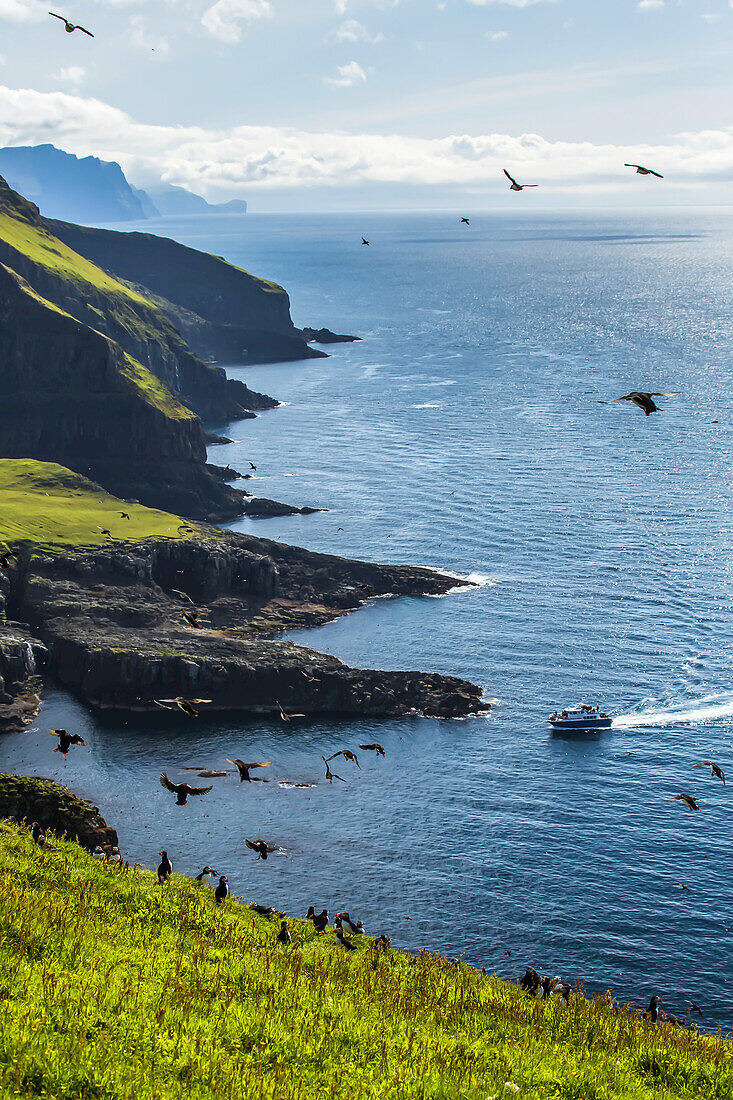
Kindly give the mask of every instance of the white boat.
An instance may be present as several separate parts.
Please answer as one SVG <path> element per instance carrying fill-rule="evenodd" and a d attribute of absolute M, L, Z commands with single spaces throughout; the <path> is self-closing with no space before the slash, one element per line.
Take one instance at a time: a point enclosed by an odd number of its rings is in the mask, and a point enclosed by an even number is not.
<path fill-rule="evenodd" d="M 586 705 L 576 707 L 563 709 L 550 716 L 548 721 L 553 730 L 576 730 L 581 731 L 608 728 L 612 725 L 612 718 L 599 708 Z"/>

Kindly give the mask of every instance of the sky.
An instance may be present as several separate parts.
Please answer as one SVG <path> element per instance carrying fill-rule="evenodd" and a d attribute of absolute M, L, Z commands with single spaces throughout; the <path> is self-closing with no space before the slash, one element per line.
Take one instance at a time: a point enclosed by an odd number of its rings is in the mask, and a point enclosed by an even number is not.
<path fill-rule="evenodd" d="M 50 0 L 0 0 L 0 145 L 51 143 L 70 152 L 118 161 L 132 182 L 142 187 L 162 180 L 194 191 L 214 201 L 245 197 L 253 210 L 408 209 L 502 209 L 517 198 L 536 207 L 731 204 L 733 194 L 733 0 Z M 65 33 L 63 24 L 48 14 L 49 6 L 95 34 Z M 521 182 L 541 185 L 514 196 L 501 173 L 505 166 Z M 664 182 L 623 168 L 625 160 L 652 166 L 664 175 Z"/>

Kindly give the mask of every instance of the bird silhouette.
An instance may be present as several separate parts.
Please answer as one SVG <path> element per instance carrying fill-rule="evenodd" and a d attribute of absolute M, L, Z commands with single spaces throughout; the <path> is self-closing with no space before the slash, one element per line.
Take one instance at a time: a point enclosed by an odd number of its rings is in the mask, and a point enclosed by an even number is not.
<path fill-rule="evenodd" d="M 328 918 L 329 914 L 327 909 L 324 908 L 319 914 L 313 914 L 311 917 L 315 929 L 317 933 L 323 933 L 328 925 Z"/>
<path fill-rule="evenodd" d="M 195 876 L 195 880 L 199 882 L 203 882 L 204 878 L 208 878 L 212 876 L 218 876 L 218 872 L 212 868 L 208 865 L 205 865 L 201 872 Z"/>
<path fill-rule="evenodd" d="M 704 1022 L 704 1017 L 702 1012 L 697 1004 L 693 1000 L 686 999 L 686 1002 L 689 1006 L 688 1013 L 695 1012 L 700 1016 L 700 1020 Z"/>
<path fill-rule="evenodd" d="M 284 945 L 288 945 L 292 943 L 292 937 L 288 927 L 287 920 L 282 919 L 280 929 L 276 937 L 276 942 Z"/>
<path fill-rule="evenodd" d="M 329 764 L 325 756 L 322 756 L 322 760 L 324 761 L 325 769 L 325 778 L 328 780 L 329 784 L 332 784 L 334 778 L 338 779 L 346 784 L 346 781 L 339 775 L 331 771 Z"/>
<path fill-rule="evenodd" d="M 644 176 L 648 175 L 652 175 L 660 179 L 665 178 L 660 173 L 646 167 L 636 164 L 625 163 L 625 167 L 631 167 L 636 169 L 636 173 Z"/>
<path fill-rule="evenodd" d="M 348 951 L 352 951 L 356 949 L 354 944 L 344 934 L 342 929 L 338 928 L 336 931 L 336 940 L 342 947 Z"/>
<path fill-rule="evenodd" d="M 204 625 L 198 614 L 185 610 L 179 613 L 179 617 L 192 629 L 204 629 Z"/>
<path fill-rule="evenodd" d="M 125 519 L 129 521 L 131 519 L 130 515 L 127 512 L 121 511 L 118 513 L 122 519 Z"/>
<path fill-rule="evenodd" d="M 65 31 L 68 33 L 73 33 L 74 31 L 79 30 L 90 37 L 94 37 L 94 34 L 82 26 L 72 23 L 65 17 L 52 12 L 47 13 L 65 23 Z"/>
<path fill-rule="evenodd" d="M 362 244 L 368 246 L 370 245 L 370 242 L 367 240 L 362 236 L 361 239 Z"/>
<path fill-rule="evenodd" d="M 221 905 L 229 894 L 228 880 L 227 876 L 220 876 L 218 885 L 215 890 L 215 900 L 217 905 Z"/>
<path fill-rule="evenodd" d="M 17 554 L 9 550 L 0 554 L 0 568 L 7 571 L 13 567 L 13 560 L 17 558 Z"/>
<path fill-rule="evenodd" d="M 725 786 L 725 776 L 723 771 L 718 764 L 712 761 L 704 761 L 693 766 L 697 768 L 705 766 L 710 767 L 711 771 L 711 776 L 714 777 L 719 778 Z"/>
<path fill-rule="evenodd" d="M 662 1014 L 660 1006 L 663 1002 L 661 997 L 655 995 L 650 998 L 649 1006 L 644 1014 L 651 1022 L 656 1023 L 660 1021 Z"/>
<path fill-rule="evenodd" d="M 343 756 L 346 761 L 352 762 L 361 770 L 356 754 L 352 751 L 347 749 L 339 750 L 327 758 L 327 763 L 339 756 Z"/>
<path fill-rule="evenodd" d="M 111 530 L 101 527 L 98 526 L 98 530 L 106 537 L 107 537 L 112 540 L 112 535 L 110 531 Z"/>
<path fill-rule="evenodd" d="M 266 861 L 268 857 L 268 854 L 278 851 L 277 846 L 268 845 L 262 838 L 258 838 L 254 841 L 247 839 L 245 841 L 247 847 L 257 853 L 258 860 L 261 859 Z"/>
<path fill-rule="evenodd" d="M 159 884 L 161 884 L 171 877 L 173 869 L 173 864 L 169 858 L 166 850 L 163 850 L 158 853 L 161 857 L 161 862 L 157 870 Z"/>
<path fill-rule="evenodd" d="M 469 218 L 463 217 L 462 216 L 461 220 L 461 224 L 471 225 L 470 224 Z"/>
<path fill-rule="evenodd" d="M 287 714 L 277 700 L 275 701 L 279 711 L 281 719 L 286 722 L 290 721 L 293 719 L 305 718 L 307 716 L 305 714 L 295 713 Z"/>
<path fill-rule="evenodd" d="M 682 801 L 687 806 L 690 811 L 698 811 L 701 809 L 697 802 L 705 800 L 696 800 L 696 799 L 684 793 L 678 793 L 678 794 L 667 799 L 670 801 Z"/>
<path fill-rule="evenodd" d="M 630 401 L 639 408 L 648 416 L 652 413 L 662 411 L 662 409 L 655 404 L 653 398 L 657 396 L 664 396 L 666 397 L 679 396 L 681 391 L 670 393 L 651 392 L 641 391 L 631 391 L 630 393 L 619 398 L 611 400 L 599 401 L 598 404 L 608 404 L 617 403 L 623 401 Z"/>
<path fill-rule="evenodd" d="M 366 744 L 359 744 L 359 748 L 366 751 L 370 750 L 376 752 L 377 756 L 385 757 L 386 755 L 385 750 L 381 744 L 377 743 L 370 743 Z"/>
<path fill-rule="evenodd" d="M 250 470 L 255 471 L 257 470 L 257 466 L 250 461 L 249 464 Z"/>
<path fill-rule="evenodd" d="M 534 188 L 539 186 L 537 185 L 526 185 L 528 184 L 521 185 L 510 175 L 506 169 L 503 170 L 505 176 L 511 182 L 510 190 L 519 192 L 527 188 Z"/>
<path fill-rule="evenodd" d="M 181 697 L 176 697 L 172 699 L 154 700 L 155 704 L 164 709 L 174 710 L 179 709 L 190 717 L 199 717 L 199 712 L 195 709 L 197 705 L 211 703 L 211 699 L 197 698 L 188 700 Z"/>
<path fill-rule="evenodd" d="M 272 762 L 255 762 L 247 763 L 237 758 L 233 759 L 227 758 L 227 762 L 237 767 L 239 772 L 240 782 L 252 782 L 252 778 L 249 771 L 254 768 L 262 768 L 272 766 Z M 258 781 L 267 782 L 268 780 L 255 777 Z"/>
<path fill-rule="evenodd" d="M 188 783 L 174 784 L 168 779 L 167 775 L 164 771 L 160 776 L 160 782 L 163 787 L 169 791 L 176 794 L 177 798 L 176 804 L 180 806 L 186 806 L 188 797 L 191 796 L 202 796 L 209 792 L 213 789 L 212 784 L 206 787 L 200 788 L 191 787 Z"/>
<path fill-rule="evenodd" d="M 58 746 L 52 751 L 59 752 L 65 758 L 71 745 L 86 746 L 87 742 L 77 734 L 70 734 L 64 729 L 49 729 L 50 736 L 58 738 Z"/>

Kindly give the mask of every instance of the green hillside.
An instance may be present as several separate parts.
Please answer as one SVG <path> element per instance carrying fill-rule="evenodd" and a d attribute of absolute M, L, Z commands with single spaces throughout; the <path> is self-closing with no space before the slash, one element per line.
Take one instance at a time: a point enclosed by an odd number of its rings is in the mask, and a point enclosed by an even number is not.
<path fill-rule="evenodd" d="M 378 952 L 367 936 L 348 954 L 336 944 L 332 929 L 318 937 L 309 921 L 292 921 L 293 945 L 277 945 L 278 918 L 259 917 L 231 899 L 218 909 L 209 888 L 177 875 L 162 888 L 153 874 L 137 869 L 119 870 L 100 863 L 74 844 L 53 840 L 53 851 L 40 851 L 18 826 L 0 825 L 0 998 L 0 1095 L 78 1100 L 212 1098 L 383 1100 L 395 1098 L 490 1100 L 518 1096 L 559 1100 L 607 1100 L 611 1098 L 728 1100 L 733 1093 L 733 1064 L 728 1043 L 671 1027 L 645 1024 L 636 1015 L 572 996 L 571 1005 L 530 1000 L 516 987 L 436 956 Z M 267 868 L 257 868 L 258 887 L 248 887 L 246 900 L 267 901 Z"/>

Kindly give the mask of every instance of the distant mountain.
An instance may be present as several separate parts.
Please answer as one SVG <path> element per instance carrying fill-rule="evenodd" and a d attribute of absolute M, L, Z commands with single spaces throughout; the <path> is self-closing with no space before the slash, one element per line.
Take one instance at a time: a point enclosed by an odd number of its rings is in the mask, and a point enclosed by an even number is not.
<path fill-rule="evenodd" d="M 103 161 L 93 156 L 79 158 L 49 144 L 36 146 L 0 148 L 0 172 L 11 188 L 27 196 L 39 207 L 43 215 L 55 219 L 85 224 L 136 221 L 168 216 L 245 213 L 248 205 L 242 200 L 216 205 L 183 188 L 160 184 L 148 191 L 137 189 L 129 184 L 119 164 Z"/>
<path fill-rule="evenodd" d="M 117 222 L 143 220 L 147 216 L 140 198 L 130 186 L 118 164 L 105 162 L 91 156 L 81 159 L 56 148 L 49 144 L 39 146 L 0 148 L 0 172 L 11 188 L 25 195 L 38 205 L 45 216 L 84 223 Z"/>
<path fill-rule="evenodd" d="M 172 186 L 148 188 L 148 195 L 163 216 L 193 215 L 219 213 L 244 214 L 247 210 L 247 202 L 242 200 L 233 200 L 229 202 L 220 204 L 211 204 L 201 197 L 183 188 Z"/>

